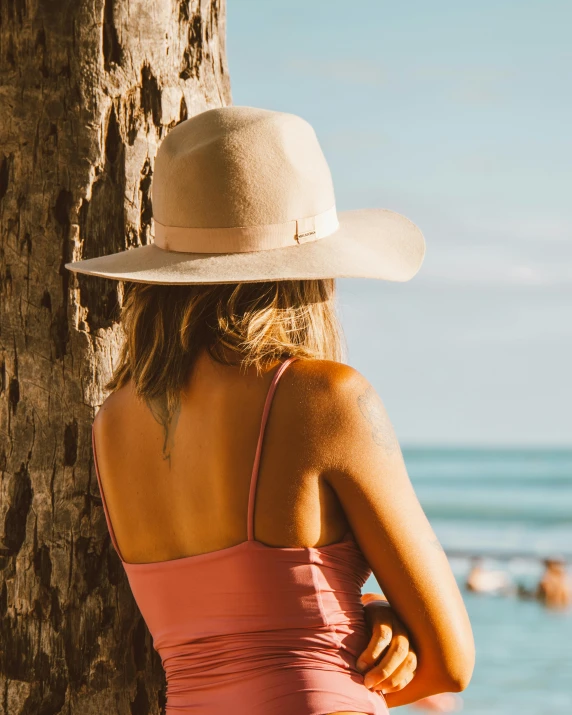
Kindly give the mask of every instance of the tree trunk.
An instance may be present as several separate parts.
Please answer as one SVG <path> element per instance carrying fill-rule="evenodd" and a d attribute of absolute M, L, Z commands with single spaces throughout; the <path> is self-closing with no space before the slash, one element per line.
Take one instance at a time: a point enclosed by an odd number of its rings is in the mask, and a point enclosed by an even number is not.
<path fill-rule="evenodd" d="M 151 242 L 150 185 L 157 146 L 175 124 L 207 108 L 231 103 L 225 48 L 225 0 L 0 0 L 0 570 L 0 712 L 4 715 L 67 713 L 144 715 L 162 712 L 165 697 L 163 670 L 108 534 L 92 460 L 90 428 L 118 349 L 117 309 L 122 299 L 122 283 L 69 273 L 63 263 Z"/>

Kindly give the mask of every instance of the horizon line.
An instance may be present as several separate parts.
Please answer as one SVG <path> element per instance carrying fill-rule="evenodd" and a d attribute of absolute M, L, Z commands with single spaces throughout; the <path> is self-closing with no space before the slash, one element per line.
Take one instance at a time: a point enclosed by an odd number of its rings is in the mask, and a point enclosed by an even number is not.
<path fill-rule="evenodd" d="M 479 451 L 555 451 L 572 452 L 572 444 L 551 444 L 547 443 L 531 444 L 505 443 L 445 443 L 431 442 L 433 443 L 413 442 L 400 444 L 402 451 L 415 450 L 436 450 Z"/>

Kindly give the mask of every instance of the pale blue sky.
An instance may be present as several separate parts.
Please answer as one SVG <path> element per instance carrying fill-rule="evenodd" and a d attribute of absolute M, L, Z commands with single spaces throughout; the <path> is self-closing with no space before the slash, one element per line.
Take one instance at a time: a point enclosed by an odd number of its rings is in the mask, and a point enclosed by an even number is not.
<path fill-rule="evenodd" d="M 381 394 L 403 444 L 572 444 L 572 3 L 568 0 L 481 0 L 480 4 L 450 0 L 387 2 L 383 0 L 228 0 L 227 40 L 233 103 L 298 113 L 313 124 L 333 173 L 338 209 L 382 206 L 404 213 L 421 227 L 427 240 L 427 257 L 419 275 L 408 284 L 340 280 L 340 299 L 352 365 L 364 373 Z"/>

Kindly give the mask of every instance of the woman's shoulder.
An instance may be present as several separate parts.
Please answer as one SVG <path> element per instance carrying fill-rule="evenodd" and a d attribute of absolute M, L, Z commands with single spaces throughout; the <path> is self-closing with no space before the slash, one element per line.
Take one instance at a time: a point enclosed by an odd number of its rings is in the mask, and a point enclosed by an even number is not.
<path fill-rule="evenodd" d="M 292 382 L 295 387 L 312 391 L 323 396 L 328 399 L 343 400 L 351 398 L 367 389 L 373 389 L 366 377 L 358 370 L 350 365 L 332 360 L 305 359 L 303 358 L 292 363 L 290 370 L 292 374 Z"/>
<path fill-rule="evenodd" d="M 96 434 L 105 431 L 109 431 L 114 432 L 118 427 L 122 416 L 126 414 L 133 416 L 135 410 L 140 409 L 140 402 L 136 397 L 134 388 L 131 381 L 122 386 L 109 394 L 100 406 L 93 421 L 93 428 Z"/>
<path fill-rule="evenodd" d="M 330 420 L 337 414 L 346 416 L 360 407 L 360 402 L 373 396 L 377 397 L 374 389 L 365 376 L 350 365 L 330 360 L 314 359 L 300 359 L 293 362 L 282 379 L 290 372 L 289 385 L 289 392 L 297 404 L 307 410 Z"/>

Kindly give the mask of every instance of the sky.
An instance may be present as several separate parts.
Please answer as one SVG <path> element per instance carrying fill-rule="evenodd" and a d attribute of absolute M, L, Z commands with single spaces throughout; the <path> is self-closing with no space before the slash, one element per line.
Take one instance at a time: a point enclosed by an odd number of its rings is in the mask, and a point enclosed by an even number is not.
<path fill-rule="evenodd" d="M 568 0 L 482 0 L 478 3 L 449 0 L 387 2 L 382 0 L 227 0 L 227 48 L 233 103 L 290 112 L 304 117 L 313 125 L 332 172 L 338 210 L 375 207 L 390 208 L 411 218 L 424 232 L 428 251 L 420 273 L 408 284 L 344 279 L 338 282 L 341 315 L 349 350 L 348 362 L 366 376 L 380 394 L 402 445 L 481 446 L 572 446 L 572 3 Z"/>

